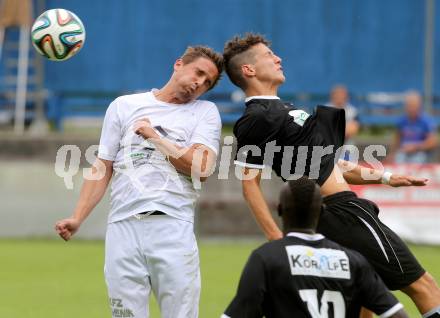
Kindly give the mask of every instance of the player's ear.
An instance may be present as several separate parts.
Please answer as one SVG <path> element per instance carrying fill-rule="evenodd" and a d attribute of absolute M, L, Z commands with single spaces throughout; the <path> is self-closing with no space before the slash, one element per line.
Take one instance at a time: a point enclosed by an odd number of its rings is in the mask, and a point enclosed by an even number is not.
<path fill-rule="evenodd" d="M 250 76 L 255 76 L 256 71 L 255 70 L 254 66 L 251 64 L 243 64 L 241 67 L 242 74 L 245 76 L 252 77 Z"/>
<path fill-rule="evenodd" d="M 180 58 L 176 60 L 174 64 L 174 71 L 178 71 L 184 64 L 182 59 Z"/>

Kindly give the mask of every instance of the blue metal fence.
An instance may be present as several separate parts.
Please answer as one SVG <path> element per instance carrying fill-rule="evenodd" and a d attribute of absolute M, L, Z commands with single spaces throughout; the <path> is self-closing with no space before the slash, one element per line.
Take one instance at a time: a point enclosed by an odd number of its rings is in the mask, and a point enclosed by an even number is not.
<path fill-rule="evenodd" d="M 51 94 L 48 100 L 47 116 L 54 124 L 57 130 L 62 130 L 63 122 L 66 118 L 79 117 L 103 117 L 110 102 L 119 95 L 126 94 L 129 92 L 76 92 L 72 91 Z M 401 102 L 394 101 L 386 102 L 379 102 L 374 99 L 374 95 L 365 95 L 363 96 L 353 96 L 352 101 L 358 111 L 361 125 L 366 126 L 391 126 L 395 125 L 397 120 L 403 113 L 403 107 Z M 228 94 L 212 93 L 204 96 L 204 98 L 215 102 L 220 112 L 223 124 L 232 125 L 242 115 L 244 108 L 244 101 L 236 101 Z M 280 96 L 286 101 L 291 102 L 297 107 L 304 109 L 309 112 L 312 112 L 316 105 L 325 105 L 328 101 L 328 96 L 320 94 L 297 94 Z M 435 98 L 432 115 L 439 127 L 440 125 L 440 98 Z"/>

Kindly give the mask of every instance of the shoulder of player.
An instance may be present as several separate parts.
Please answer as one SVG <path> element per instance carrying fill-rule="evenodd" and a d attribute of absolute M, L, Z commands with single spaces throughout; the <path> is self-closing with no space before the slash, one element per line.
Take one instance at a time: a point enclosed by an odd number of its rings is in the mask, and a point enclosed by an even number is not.
<path fill-rule="evenodd" d="M 218 109 L 217 105 L 214 102 L 206 100 L 195 100 L 192 105 L 192 106 L 196 108 L 202 112 L 206 113 L 211 112 L 219 112 Z"/>
<path fill-rule="evenodd" d="M 253 123 L 266 122 L 268 118 L 267 115 L 267 110 L 264 109 L 259 107 L 247 107 L 243 114 L 242 115 L 239 119 L 236 124 L 238 125 L 249 124 Z"/>
<path fill-rule="evenodd" d="M 274 241 L 270 241 L 272 242 L 267 242 L 258 247 L 252 251 L 249 257 L 250 260 L 254 262 L 259 262 L 262 264 L 266 264 L 271 262 L 267 260 L 274 254 L 279 255 L 278 247 L 277 249 L 276 245 L 274 245 Z"/>
<path fill-rule="evenodd" d="M 263 260 L 271 255 L 276 255 L 277 258 L 280 254 L 280 250 L 285 250 L 285 246 L 288 245 L 288 241 L 284 238 L 276 240 L 267 242 L 255 249 L 253 253 L 257 254 Z"/>
<path fill-rule="evenodd" d="M 192 109 L 190 110 L 195 114 L 199 121 L 202 120 L 208 120 L 211 122 L 216 122 L 216 123 L 221 125 L 221 117 L 218 109 L 215 103 L 205 100 L 196 100 L 191 104 L 188 106 Z"/>
<path fill-rule="evenodd" d="M 274 129 L 282 124 L 285 117 L 287 113 L 281 113 L 277 110 L 272 107 L 268 104 L 257 100 L 253 100 L 250 102 L 248 102 L 243 114 L 236 122 L 234 125 L 234 134 L 237 136 L 243 133 L 247 134 L 253 132 L 261 132 Z"/>
<path fill-rule="evenodd" d="M 148 93 L 144 92 L 142 93 L 130 94 L 118 96 L 118 97 L 114 99 L 110 105 L 117 105 L 120 107 L 121 105 L 126 106 L 133 105 L 138 106 L 144 104 L 147 99 L 147 94 Z"/>
<path fill-rule="evenodd" d="M 246 108 L 245 113 L 255 113 L 259 114 L 263 113 L 263 114 L 280 112 L 279 111 L 281 110 L 289 108 L 288 107 L 282 100 L 278 99 L 251 99 L 250 101 L 246 102 Z"/>
<path fill-rule="evenodd" d="M 214 102 L 207 100 L 201 99 L 197 99 L 194 101 L 194 105 L 200 107 L 206 107 L 217 108 L 216 104 Z"/>
<path fill-rule="evenodd" d="M 147 93 L 138 93 L 134 94 L 122 95 L 113 100 L 109 105 L 106 111 L 107 116 L 109 114 L 116 115 L 120 120 L 124 120 L 127 116 L 127 112 L 129 113 L 133 111 L 133 110 L 146 104 L 147 97 Z"/>
<path fill-rule="evenodd" d="M 141 92 L 139 93 L 129 94 L 118 96 L 115 100 L 115 101 L 122 102 L 126 102 L 137 101 L 141 100 L 145 101 L 148 92 Z"/>

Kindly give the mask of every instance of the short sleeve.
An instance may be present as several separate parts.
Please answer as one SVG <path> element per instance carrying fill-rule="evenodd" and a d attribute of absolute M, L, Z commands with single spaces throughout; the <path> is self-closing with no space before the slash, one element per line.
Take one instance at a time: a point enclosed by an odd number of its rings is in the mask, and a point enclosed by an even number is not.
<path fill-rule="evenodd" d="M 226 310 L 223 317 L 234 318 L 239 318 L 243 317 L 252 318 L 259 318 L 263 317 L 263 304 L 266 291 L 265 281 L 266 281 L 263 261 L 260 255 L 254 251 L 249 258 L 241 276 L 236 296 L 234 298 Z"/>
<path fill-rule="evenodd" d="M 382 318 L 390 317 L 404 307 L 391 292 L 387 288 L 382 280 L 367 261 L 366 259 L 359 255 L 361 261 L 357 270 L 357 279 L 356 286 L 358 286 L 360 293 L 359 298 L 363 300 L 362 305 L 375 313 Z"/>
<path fill-rule="evenodd" d="M 275 147 L 278 133 L 282 122 L 277 122 L 268 117 L 262 112 L 256 112 L 251 114 L 248 114 L 241 118 L 234 128 L 234 133 L 237 140 L 237 150 L 234 163 L 239 166 L 251 168 L 262 169 L 265 167 L 264 162 L 264 155 L 267 147 Z"/>
<path fill-rule="evenodd" d="M 219 149 L 220 140 L 221 132 L 221 121 L 219 113 L 217 108 L 213 103 L 209 103 L 212 107 L 200 118 L 196 127 L 191 136 L 190 141 L 189 140 L 190 145 L 197 144 L 202 144 L 210 148 L 218 155 Z"/>
<path fill-rule="evenodd" d="M 104 119 L 101 135 L 98 153 L 98 157 L 105 160 L 109 160 L 114 161 L 119 150 L 122 133 L 121 127 L 122 127 L 119 115 L 118 108 L 118 103 L 116 99 L 109 106 L 106 112 Z"/>

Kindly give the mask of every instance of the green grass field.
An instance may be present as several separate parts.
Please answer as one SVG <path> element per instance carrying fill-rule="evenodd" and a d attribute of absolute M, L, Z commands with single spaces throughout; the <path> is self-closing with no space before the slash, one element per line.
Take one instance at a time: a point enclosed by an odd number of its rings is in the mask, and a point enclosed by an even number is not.
<path fill-rule="evenodd" d="M 103 277 L 103 241 L 74 241 L 67 243 L 56 240 L 0 240 L 0 317 L 15 318 L 94 318 L 111 317 L 107 303 L 106 290 Z M 207 242 L 201 241 L 200 248 L 203 287 L 201 300 L 200 317 L 219 317 L 235 292 L 237 283 L 242 267 L 250 252 L 260 242 Z M 440 281 L 440 247 L 411 246 L 412 250 L 425 267 L 429 271 Z M 419 316 L 415 308 L 404 294 L 398 293 L 398 297 L 404 304 L 411 318 Z M 157 306 L 152 305 L 151 317 L 160 317 Z"/>

